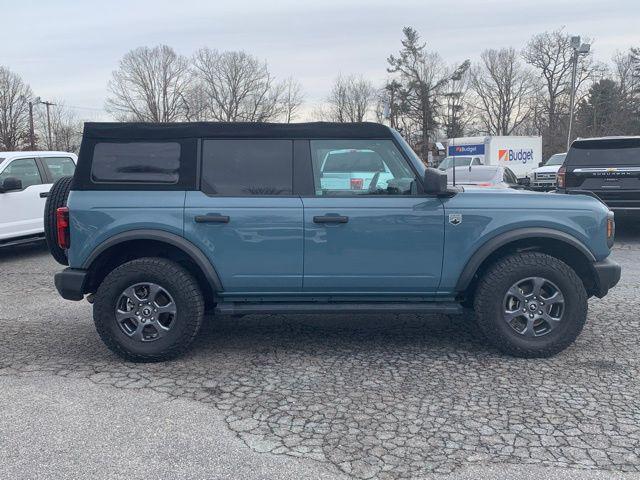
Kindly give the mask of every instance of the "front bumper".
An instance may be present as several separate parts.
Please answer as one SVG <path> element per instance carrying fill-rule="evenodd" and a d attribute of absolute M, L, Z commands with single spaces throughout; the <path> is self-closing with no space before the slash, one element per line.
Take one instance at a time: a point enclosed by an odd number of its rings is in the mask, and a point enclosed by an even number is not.
<path fill-rule="evenodd" d="M 77 301 L 83 299 L 85 291 L 84 289 L 88 272 L 82 269 L 67 268 L 62 271 L 55 274 L 54 279 L 55 286 L 59 293 L 64 299 Z"/>
<path fill-rule="evenodd" d="M 608 293 L 609 289 L 614 287 L 619 282 L 621 275 L 621 265 L 608 258 L 604 260 L 593 264 L 596 275 L 596 289 L 594 293 L 598 298 L 602 298 Z"/>

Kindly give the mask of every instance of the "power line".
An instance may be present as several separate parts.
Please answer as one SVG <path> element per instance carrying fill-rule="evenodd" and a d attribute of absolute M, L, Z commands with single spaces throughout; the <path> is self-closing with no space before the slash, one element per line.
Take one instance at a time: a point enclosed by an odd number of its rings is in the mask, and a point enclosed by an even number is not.
<path fill-rule="evenodd" d="M 89 107 L 70 105 L 66 104 L 62 104 L 63 107 L 74 109 L 84 110 L 88 110 L 105 113 L 107 112 L 104 109 L 95 107 Z"/>

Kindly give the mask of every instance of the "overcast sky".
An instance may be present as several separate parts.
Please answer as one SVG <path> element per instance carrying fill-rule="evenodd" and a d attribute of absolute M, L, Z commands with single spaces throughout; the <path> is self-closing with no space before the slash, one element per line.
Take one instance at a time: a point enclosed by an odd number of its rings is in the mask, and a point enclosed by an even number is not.
<path fill-rule="evenodd" d="M 522 0 L 500 1 L 483 0 L 353 1 L 346 0 L 280 1 L 104 0 L 100 1 L 44 0 L 0 0 L 0 64 L 20 74 L 43 99 L 56 99 L 76 108 L 83 118 L 99 118 L 107 94 L 106 85 L 120 58 L 131 48 L 166 43 L 187 56 L 203 45 L 223 50 L 243 49 L 267 61 L 272 72 L 280 79 L 292 75 L 302 83 L 308 104 L 320 103 L 336 74 L 362 74 L 379 84 L 386 78 L 386 57 L 400 48 L 401 27 L 409 25 L 418 30 L 430 49 L 439 52 L 449 64 L 469 58 L 475 62 L 483 49 L 513 46 L 520 50 L 532 34 L 565 26 L 567 32 L 593 38 L 596 59 L 607 62 L 616 51 L 640 45 L 640 0 L 634 0 Z"/>

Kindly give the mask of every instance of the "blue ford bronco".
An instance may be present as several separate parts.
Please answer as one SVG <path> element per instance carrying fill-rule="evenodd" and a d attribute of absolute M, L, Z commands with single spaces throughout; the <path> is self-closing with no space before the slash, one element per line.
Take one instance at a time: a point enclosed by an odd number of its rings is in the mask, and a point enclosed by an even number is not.
<path fill-rule="evenodd" d="M 159 124 L 129 123 L 86 123 L 75 176 L 60 179 L 51 190 L 45 212 L 48 243 L 54 258 L 69 267 L 54 276 L 61 297 L 92 302 L 94 322 L 101 338 L 112 351 L 131 361 L 161 361 L 184 353 L 198 333 L 205 311 L 220 314 L 408 312 L 458 314 L 470 309 L 486 339 L 503 352 L 520 357 L 546 357 L 560 352 L 575 340 L 586 322 L 588 297 L 603 297 L 620 279 L 620 266 L 608 259 L 614 239 L 614 214 L 601 202 L 592 196 L 541 193 L 522 190 L 448 186 L 445 173 L 426 167 L 396 130 L 374 123 L 312 123 L 290 124 L 220 123 Z"/>

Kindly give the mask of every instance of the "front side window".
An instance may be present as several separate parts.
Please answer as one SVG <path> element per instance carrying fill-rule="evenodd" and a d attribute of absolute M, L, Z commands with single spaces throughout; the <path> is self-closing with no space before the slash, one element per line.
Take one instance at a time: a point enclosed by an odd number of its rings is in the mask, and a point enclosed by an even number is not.
<path fill-rule="evenodd" d="M 4 181 L 6 178 L 11 177 L 21 179 L 23 188 L 26 188 L 32 185 L 42 184 L 42 180 L 34 158 L 30 158 L 28 159 L 16 159 L 11 162 L 0 175 L 0 183 Z"/>
<path fill-rule="evenodd" d="M 176 142 L 145 142 L 111 143 L 102 142 L 95 144 L 92 163 L 92 181 L 100 183 L 138 183 L 161 184 L 173 184 L 178 183 L 180 163 L 180 144 Z"/>
<path fill-rule="evenodd" d="M 312 140 L 310 143 L 314 175 L 316 195 L 322 196 L 343 195 L 407 195 L 415 191 L 416 185 L 415 175 L 404 158 L 391 140 Z"/>
<path fill-rule="evenodd" d="M 57 181 L 60 178 L 67 176 L 73 176 L 75 169 L 75 165 L 71 158 L 65 157 L 48 157 L 43 159 L 51 175 L 53 182 Z"/>
<path fill-rule="evenodd" d="M 205 193 L 211 195 L 238 196 L 281 196 L 291 195 L 293 191 L 293 144 L 291 140 L 204 140 L 202 157 L 203 161 L 201 190 Z"/>

